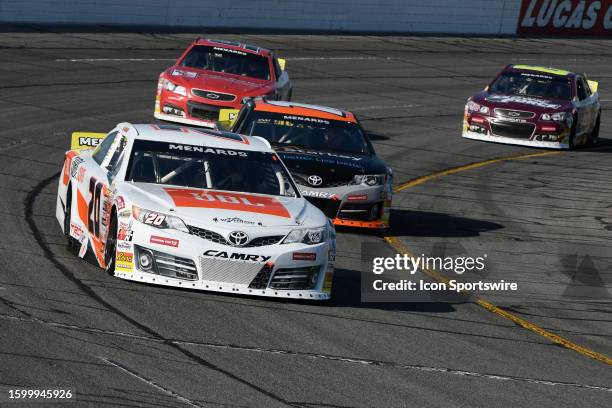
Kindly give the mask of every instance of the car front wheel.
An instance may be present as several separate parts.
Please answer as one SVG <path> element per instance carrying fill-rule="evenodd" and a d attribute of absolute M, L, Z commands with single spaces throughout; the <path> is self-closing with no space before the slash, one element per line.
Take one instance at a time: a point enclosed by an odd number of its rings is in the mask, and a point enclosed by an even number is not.
<path fill-rule="evenodd" d="M 109 228 L 108 235 L 105 247 L 105 260 L 106 270 L 109 275 L 114 276 L 115 272 L 116 255 L 117 233 L 117 218 L 113 215 L 110 222 Z"/>

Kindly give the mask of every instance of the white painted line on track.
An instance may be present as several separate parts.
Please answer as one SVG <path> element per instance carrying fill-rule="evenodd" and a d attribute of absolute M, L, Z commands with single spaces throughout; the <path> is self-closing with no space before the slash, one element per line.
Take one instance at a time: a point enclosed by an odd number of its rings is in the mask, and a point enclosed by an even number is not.
<path fill-rule="evenodd" d="M 176 58 L 61 58 L 59 59 L 55 59 L 55 62 L 141 62 L 164 61 L 176 61 Z M 284 58 L 288 61 L 298 61 L 321 60 L 391 60 L 391 57 L 383 56 L 374 56 L 352 57 L 348 56 L 344 57 L 332 57 L 315 56 L 311 57 L 292 57 Z"/>
<path fill-rule="evenodd" d="M 191 407 L 201 408 L 202 406 L 191 400 L 159 384 L 152 380 L 147 378 L 140 374 L 134 371 L 120 363 L 116 362 L 104 357 L 98 357 L 103 361 L 109 365 L 115 367 L 147 384 L 168 395 Z"/>
<path fill-rule="evenodd" d="M 176 345 L 239 351 L 266 354 L 272 354 L 323 360 L 360 365 L 373 366 L 461 376 L 499 381 L 524 382 L 549 386 L 577 388 L 597 391 L 612 392 L 612 388 L 608 386 L 584 384 L 579 383 L 551 380 L 540 378 L 534 378 L 470 371 L 445 367 L 427 366 L 419 364 L 410 364 L 388 361 L 382 361 L 318 353 L 314 353 L 277 349 L 269 349 L 258 347 L 241 346 L 229 344 L 212 343 L 174 339 L 165 341 Z M 81 326 L 58 322 L 48 321 L 36 318 L 27 318 L 0 314 L 0 320 L 6 320 L 47 325 L 53 327 L 132 339 L 137 339 L 159 343 L 164 341 L 159 338 L 149 336 Z M 178 397 L 185 398 L 148 379 L 117 362 L 112 362 L 106 358 L 98 357 L 104 361 L 167 393 L 175 393 Z"/>
<path fill-rule="evenodd" d="M 71 59 L 55 59 L 56 62 L 140 62 L 163 61 L 176 61 L 176 58 L 171 58 L 173 59 L 167 58 L 80 58 L 82 59 L 76 58 Z"/>
<path fill-rule="evenodd" d="M 375 105 L 360 107 L 351 108 L 350 110 L 355 111 L 381 110 L 390 109 L 400 109 L 413 108 L 422 106 L 423 105 L 413 104 L 401 104 L 399 105 Z"/>

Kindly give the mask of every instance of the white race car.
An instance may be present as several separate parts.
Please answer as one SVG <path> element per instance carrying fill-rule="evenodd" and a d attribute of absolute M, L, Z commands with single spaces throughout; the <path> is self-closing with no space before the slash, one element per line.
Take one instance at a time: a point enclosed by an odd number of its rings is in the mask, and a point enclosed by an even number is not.
<path fill-rule="evenodd" d="M 108 134 L 73 133 L 71 150 L 67 152 L 59 182 L 56 216 L 73 251 L 82 257 L 91 253 L 100 267 L 119 278 L 175 287 L 264 296 L 317 300 L 330 299 L 335 257 L 335 229 L 323 213 L 302 197 L 283 163 L 265 139 L 224 132 L 163 125 L 134 125 L 122 122 Z"/>

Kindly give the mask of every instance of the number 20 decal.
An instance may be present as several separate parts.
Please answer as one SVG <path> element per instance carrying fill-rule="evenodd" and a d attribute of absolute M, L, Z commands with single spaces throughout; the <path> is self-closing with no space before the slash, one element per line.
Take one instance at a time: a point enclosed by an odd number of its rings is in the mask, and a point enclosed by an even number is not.
<path fill-rule="evenodd" d="M 89 191 L 91 198 L 89 202 L 88 209 L 88 229 L 90 233 L 93 233 L 96 238 L 100 239 L 100 200 L 103 187 L 103 183 L 98 183 L 95 177 L 90 178 Z"/>
<path fill-rule="evenodd" d="M 165 219 L 165 216 L 153 213 L 148 213 L 145 217 L 144 223 L 146 224 L 158 226 L 162 225 Z"/>

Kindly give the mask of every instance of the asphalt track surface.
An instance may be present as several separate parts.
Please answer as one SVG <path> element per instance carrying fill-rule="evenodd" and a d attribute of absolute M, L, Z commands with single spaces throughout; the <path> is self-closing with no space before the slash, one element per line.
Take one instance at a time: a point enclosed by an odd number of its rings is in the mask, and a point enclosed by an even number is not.
<path fill-rule="evenodd" d="M 340 232 L 334 300 L 324 305 L 223 295 L 143 285 L 112 278 L 99 269 L 69 255 L 54 215 L 57 176 L 72 130 L 108 132 L 117 122 L 151 123 L 156 77 L 196 35 L 178 34 L 5 32 L 0 34 L 0 211 L 0 386 L 5 387 L 69 387 L 76 390 L 77 406 L 382 407 L 605 407 L 612 403 L 612 366 L 516 325 L 469 300 L 449 303 L 360 303 L 359 291 L 360 245 L 364 242 L 385 243 L 381 237 L 349 231 Z M 612 193 L 611 41 L 461 38 L 246 35 L 223 35 L 278 50 L 285 57 L 294 83 L 294 100 L 349 108 L 359 115 L 380 154 L 394 168 L 396 184 L 446 169 L 493 158 L 540 152 L 532 149 L 467 141 L 459 137 L 464 101 L 507 63 L 534 63 L 582 70 L 599 80 L 603 107 L 602 138 L 599 148 L 494 163 L 439 177 L 398 192 L 394 198 L 393 237 L 413 253 L 488 255 L 488 276 L 520 282 L 520 292 L 483 297 L 512 314 L 602 356 L 612 357 L 611 263 Z"/>

